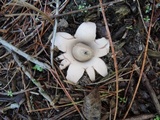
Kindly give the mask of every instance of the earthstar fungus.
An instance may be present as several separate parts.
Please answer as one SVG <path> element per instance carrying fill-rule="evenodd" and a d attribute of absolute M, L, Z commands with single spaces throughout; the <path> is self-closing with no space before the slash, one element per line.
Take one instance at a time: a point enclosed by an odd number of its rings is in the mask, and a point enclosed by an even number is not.
<path fill-rule="evenodd" d="M 99 39 L 96 39 L 96 24 L 92 22 L 83 22 L 78 28 L 74 36 L 71 35 L 65 32 L 57 32 L 56 34 L 55 45 L 60 51 L 64 52 L 64 53 L 58 56 L 58 59 L 62 60 L 60 65 L 60 69 L 64 69 L 67 67 L 68 67 L 66 79 L 70 81 L 76 83 L 77 83 L 79 79 L 83 76 L 84 72 L 86 71 L 91 81 L 94 81 L 95 79 L 95 71 L 104 77 L 108 74 L 107 66 L 101 58 L 98 58 L 104 56 L 109 52 L 109 41 L 105 38 L 103 37 Z"/>

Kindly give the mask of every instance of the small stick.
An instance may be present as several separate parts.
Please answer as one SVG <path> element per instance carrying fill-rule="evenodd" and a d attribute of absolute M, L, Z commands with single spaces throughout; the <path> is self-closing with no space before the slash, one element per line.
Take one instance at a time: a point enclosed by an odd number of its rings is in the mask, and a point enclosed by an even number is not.
<path fill-rule="evenodd" d="M 145 86 L 147 89 L 150 95 L 151 99 L 152 99 L 158 114 L 160 114 L 160 103 L 157 97 L 155 92 L 150 84 L 150 83 L 146 75 L 147 74 L 143 74 L 142 82 L 146 85 Z"/>
<path fill-rule="evenodd" d="M 30 61 L 35 64 L 39 66 L 44 69 L 48 69 L 48 70 L 52 68 L 47 64 L 42 62 L 41 62 L 29 55 L 19 49 L 11 44 L 2 39 L 2 37 L 0 37 L 0 43 L 4 46 L 12 51 L 13 51 L 21 56 L 25 58 L 29 61 Z"/>
<path fill-rule="evenodd" d="M 100 5 L 102 14 L 103 15 L 103 19 L 104 21 L 107 34 L 107 36 L 109 40 L 111 48 L 113 58 L 114 62 L 115 71 L 116 75 L 116 103 L 114 116 L 113 120 L 117 120 L 116 119 L 118 108 L 118 98 L 119 84 L 118 82 L 119 78 L 118 73 L 118 69 L 116 55 L 113 44 L 110 32 L 107 21 L 104 11 L 104 6 L 103 8 L 102 0 L 99 0 Z"/>
<path fill-rule="evenodd" d="M 34 78 L 33 77 L 22 63 L 18 58 L 18 57 L 13 51 L 12 54 L 14 58 L 14 59 L 17 63 L 22 69 L 26 76 L 38 87 L 39 91 L 40 94 L 46 99 L 48 100 L 46 101 L 49 101 L 51 106 L 56 107 L 54 106 L 55 104 L 50 97 L 44 90 L 42 87 L 42 86 L 39 81 L 38 81 Z"/>
<path fill-rule="evenodd" d="M 65 13 L 60 14 L 51 16 L 51 18 L 61 17 L 64 16 L 77 13 L 84 11 L 93 9 L 101 7 L 99 6 L 101 5 L 96 5 L 94 6 L 85 8 L 85 9 L 76 10 Z M 102 4 L 103 6 L 110 5 L 121 2 L 124 2 L 126 0 L 115 0 L 117 1 L 113 1 Z"/>
<path fill-rule="evenodd" d="M 54 69 L 54 59 L 53 61 L 54 55 L 54 47 L 56 35 L 57 29 L 57 25 L 58 21 L 56 17 L 55 19 L 53 31 L 53 36 L 51 40 L 51 57 L 50 55 L 51 59 L 50 57 L 51 63 L 51 65 Z M 56 13 L 54 14 L 58 15 L 59 9 L 59 0 L 56 0 Z"/>
<path fill-rule="evenodd" d="M 141 10 L 139 0 L 137 0 L 138 9 L 140 16 L 142 22 L 146 33 L 148 34 L 147 28 L 145 24 Z M 149 39 L 154 46 L 155 48 L 155 45 L 152 39 L 149 37 Z"/>
<path fill-rule="evenodd" d="M 152 26 L 152 22 L 154 10 L 154 8 L 153 6 L 152 15 L 151 13 L 151 18 L 150 22 L 147 36 L 146 41 L 146 46 L 145 47 L 143 60 L 141 68 L 139 77 L 138 82 L 135 89 L 134 93 L 129 106 L 123 118 L 123 120 L 125 120 L 125 119 L 127 116 L 129 112 L 129 110 L 130 110 L 135 98 L 137 92 L 142 79 L 144 69 L 146 61 L 148 47 L 150 35 Z M 155 0 L 154 0 L 153 4 L 154 7 L 155 4 Z"/>

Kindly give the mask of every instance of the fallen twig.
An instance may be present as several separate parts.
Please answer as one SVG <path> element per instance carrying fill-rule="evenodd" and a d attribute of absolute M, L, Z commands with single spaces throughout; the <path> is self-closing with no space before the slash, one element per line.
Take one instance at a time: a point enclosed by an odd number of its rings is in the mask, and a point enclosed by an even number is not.
<path fill-rule="evenodd" d="M 142 82 L 144 82 L 145 86 L 147 89 L 150 95 L 151 99 L 152 99 L 158 114 L 160 114 L 160 104 L 157 97 L 155 92 L 150 84 L 150 83 L 146 75 L 147 74 L 143 74 L 144 79 L 143 77 Z"/>
<path fill-rule="evenodd" d="M 3 37 L 0 37 L 0 43 L 4 46 L 11 50 L 12 51 L 13 51 L 21 56 L 25 58 L 29 61 L 30 61 L 35 64 L 39 66 L 44 69 L 48 69 L 48 70 L 52 68 L 47 64 L 42 62 L 41 62 L 29 55 L 19 49 L 6 41 L 1 38 Z"/>
<path fill-rule="evenodd" d="M 46 15 L 48 14 L 46 14 L 37 8 L 35 6 L 28 3 L 24 1 L 20 0 L 13 0 L 13 4 L 12 2 L 8 4 L 11 5 L 24 6 L 36 11 L 37 12 L 41 14 L 43 18 L 47 19 L 51 24 L 53 24 L 53 20 L 48 16 Z"/>
<path fill-rule="evenodd" d="M 123 118 L 123 120 L 126 118 L 131 107 L 135 98 L 137 92 L 141 81 L 144 69 L 146 61 L 148 47 L 150 35 L 152 25 L 152 21 L 153 17 L 154 9 L 155 8 L 153 7 L 151 16 L 149 27 L 147 36 L 146 41 L 146 46 L 145 47 L 143 60 L 141 68 L 139 77 L 138 82 L 135 89 L 132 99 L 128 108 Z M 155 0 L 153 4 L 153 5 L 154 6 L 155 2 Z"/>
<path fill-rule="evenodd" d="M 142 80 L 143 83 L 146 88 L 147 88 L 148 92 L 149 93 L 152 100 L 154 104 L 158 114 L 160 114 L 160 104 L 157 97 L 155 92 L 150 84 L 149 80 L 146 75 L 147 74 L 143 73 Z M 136 64 L 135 63 L 134 68 L 135 68 L 138 75 L 140 75 L 140 70 Z"/>
<path fill-rule="evenodd" d="M 95 5 L 97 6 L 88 7 L 84 9 L 76 10 L 69 12 L 56 15 L 53 15 L 52 18 L 60 17 L 72 14 L 78 13 L 84 11 L 93 9 L 98 8 L 101 6 L 99 5 Z M 110 5 L 121 2 L 124 2 L 126 0 L 115 0 L 117 1 L 113 1 L 101 4 L 104 6 L 109 5 Z"/>
<path fill-rule="evenodd" d="M 115 71 L 116 77 L 116 103 L 114 116 L 114 120 L 116 120 L 117 113 L 118 109 L 118 96 L 119 98 L 118 94 L 119 88 L 118 80 L 119 78 L 118 73 L 118 69 L 116 56 L 113 44 L 110 32 L 107 21 L 104 11 L 104 6 L 103 8 L 102 0 L 99 0 L 102 14 L 103 15 L 103 19 L 105 24 L 105 27 L 107 32 L 107 36 L 109 40 L 111 48 L 113 58 L 114 62 Z"/>
<path fill-rule="evenodd" d="M 18 58 L 18 57 L 13 51 L 12 54 L 14 58 L 14 59 L 17 63 L 22 69 L 26 76 L 38 87 L 39 91 L 40 94 L 51 103 L 49 104 L 54 107 L 55 104 L 50 97 L 44 90 L 41 85 L 39 81 L 38 81 L 34 78 L 32 76 L 28 71 L 26 68 Z"/>
<path fill-rule="evenodd" d="M 50 49 L 51 53 L 50 51 L 51 55 L 50 54 L 51 59 L 50 57 L 51 63 L 51 65 L 54 69 L 54 62 L 53 57 L 54 59 L 53 55 L 54 57 L 54 47 L 56 35 L 57 29 L 57 25 L 58 21 L 56 17 L 55 19 L 54 26 L 52 36 L 53 34 L 53 37 L 51 41 L 51 51 Z M 59 9 L 59 0 L 56 0 L 56 11 L 55 15 L 58 15 Z"/>
<path fill-rule="evenodd" d="M 146 33 L 148 34 L 147 27 L 145 24 L 143 16 L 141 10 L 139 0 L 137 0 L 138 9 L 140 16 L 142 22 Z M 149 37 L 149 39 L 152 43 L 154 46 L 155 48 L 155 45 L 152 39 Z"/>
<path fill-rule="evenodd" d="M 77 111 L 83 120 L 85 120 L 84 116 L 83 115 L 79 109 L 74 101 L 69 93 L 66 88 L 57 74 L 57 71 L 53 71 L 53 69 L 50 69 L 51 74 L 52 74 L 55 79 L 57 83 L 63 90 L 66 95 L 70 100 Z"/>

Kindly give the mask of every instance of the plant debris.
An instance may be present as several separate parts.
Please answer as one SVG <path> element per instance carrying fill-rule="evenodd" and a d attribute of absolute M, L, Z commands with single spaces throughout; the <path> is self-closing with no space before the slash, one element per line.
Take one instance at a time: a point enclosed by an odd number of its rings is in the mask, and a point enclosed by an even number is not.
<path fill-rule="evenodd" d="M 158 120 L 160 113 L 160 38 L 160 1 L 158 0 L 110 0 L 54 0 L 1 0 L 0 3 L 0 119 L 10 119 L 14 120 L 21 119 L 29 119 L 40 120 L 38 119 L 55 120 L 77 120 L 88 119 L 105 120 L 109 119 L 114 120 L 124 119 L 129 120 L 133 119 L 137 120 L 139 119 Z M 107 66 L 108 72 L 103 77 L 95 72 L 95 80 L 91 81 L 86 73 L 80 78 L 78 83 L 72 83 L 66 79 L 67 69 L 61 70 L 58 66 L 62 63 L 56 58 L 65 52 L 58 49 L 51 43 L 52 36 L 54 39 L 57 32 L 69 33 L 70 35 L 74 35 L 77 29 L 84 22 L 91 22 L 96 24 L 96 38 L 104 38 L 110 41 L 110 51 L 101 58 Z M 100 64 L 96 63 L 97 67 Z"/>

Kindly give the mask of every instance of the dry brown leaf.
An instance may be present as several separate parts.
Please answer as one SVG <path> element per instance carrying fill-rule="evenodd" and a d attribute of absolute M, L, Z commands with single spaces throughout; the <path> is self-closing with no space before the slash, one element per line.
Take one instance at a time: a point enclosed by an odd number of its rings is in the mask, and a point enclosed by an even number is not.
<path fill-rule="evenodd" d="M 101 116 L 101 105 L 100 94 L 97 88 L 95 89 L 88 95 L 84 98 L 84 101 L 82 111 L 87 120 L 100 120 Z"/>

